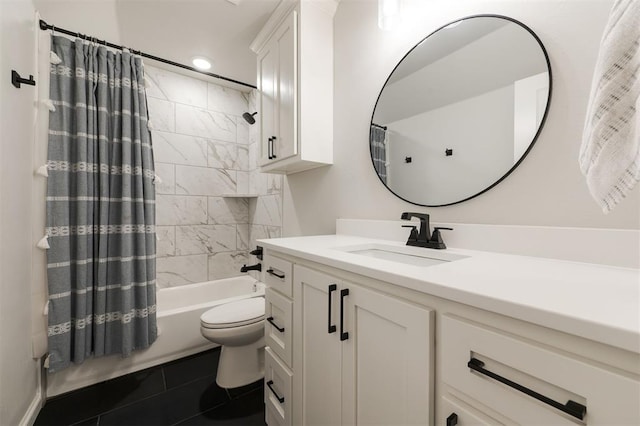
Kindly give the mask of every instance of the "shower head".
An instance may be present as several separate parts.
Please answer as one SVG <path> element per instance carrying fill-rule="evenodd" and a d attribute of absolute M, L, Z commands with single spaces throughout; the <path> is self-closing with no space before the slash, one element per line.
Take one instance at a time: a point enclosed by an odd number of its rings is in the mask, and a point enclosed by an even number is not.
<path fill-rule="evenodd" d="M 243 118 L 251 125 L 252 125 L 256 122 L 255 121 L 254 115 L 258 114 L 255 112 L 251 114 L 247 112 L 246 111 L 243 115 Z"/>

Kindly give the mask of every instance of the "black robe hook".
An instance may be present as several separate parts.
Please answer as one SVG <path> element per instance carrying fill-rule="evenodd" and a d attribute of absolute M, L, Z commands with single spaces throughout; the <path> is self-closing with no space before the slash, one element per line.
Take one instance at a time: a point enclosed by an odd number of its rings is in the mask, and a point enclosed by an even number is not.
<path fill-rule="evenodd" d="M 17 88 L 21 88 L 21 84 L 25 84 L 35 86 L 36 84 L 33 75 L 30 75 L 28 80 L 20 76 L 18 72 L 14 70 L 12 70 L 12 76 L 11 80 L 13 85 Z"/>

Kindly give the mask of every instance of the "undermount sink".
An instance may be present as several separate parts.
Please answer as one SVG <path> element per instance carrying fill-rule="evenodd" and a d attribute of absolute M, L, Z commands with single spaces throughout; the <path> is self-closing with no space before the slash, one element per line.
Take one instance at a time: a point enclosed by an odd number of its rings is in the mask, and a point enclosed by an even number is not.
<path fill-rule="evenodd" d="M 394 246 L 382 244 L 366 244 L 364 245 L 342 247 L 336 247 L 335 250 L 368 257 L 416 266 L 426 267 L 463 259 L 469 257 L 438 250 L 423 248 L 403 246 Z"/>

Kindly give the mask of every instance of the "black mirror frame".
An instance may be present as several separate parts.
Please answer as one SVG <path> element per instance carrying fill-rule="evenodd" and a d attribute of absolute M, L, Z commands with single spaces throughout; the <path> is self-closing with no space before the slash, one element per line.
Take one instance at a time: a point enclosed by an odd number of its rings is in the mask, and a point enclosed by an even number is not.
<path fill-rule="evenodd" d="M 528 26 L 513 18 L 502 15 L 492 14 L 479 14 L 464 17 L 448 23 L 438 28 L 421 40 L 408 51 L 400 60 L 393 69 L 383 84 L 375 103 L 371 117 L 369 128 L 369 137 L 368 141 L 372 167 L 376 175 L 385 188 L 397 197 L 411 204 L 426 207 L 443 207 L 458 204 L 470 200 L 479 196 L 493 188 L 505 179 L 516 169 L 529 153 L 537 141 L 540 134 L 545 124 L 549 111 L 551 103 L 553 82 L 551 65 L 547 51 L 539 37 Z M 376 171 L 373 157 L 371 154 L 371 128 L 373 124 L 373 120 L 377 106 L 383 91 L 392 75 L 408 55 L 409 55 L 421 44 L 434 34 L 443 29 L 455 23 L 458 23 L 468 19 L 485 17 L 505 19 L 522 27 L 534 38 L 542 50 L 547 66 L 549 78 L 549 85 L 547 102 L 543 116 L 539 126 L 531 142 L 526 150 L 515 164 L 501 177 L 486 188 L 468 197 L 458 201 L 449 203 L 432 205 L 428 204 L 423 204 L 409 200 L 399 195 L 390 188 L 382 179 Z"/>

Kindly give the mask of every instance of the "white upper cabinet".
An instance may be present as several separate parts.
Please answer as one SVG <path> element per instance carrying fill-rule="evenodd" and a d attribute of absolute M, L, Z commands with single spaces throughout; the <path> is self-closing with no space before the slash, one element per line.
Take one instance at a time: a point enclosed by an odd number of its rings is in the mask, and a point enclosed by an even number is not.
<path fill-rule="evenodd" d="M 288 174 L 332 164 L 333 158 L 333 17 L 338 2 L 332 0 L 302 0 L 298 1 L 282 1 L 252 44 L 251 49 L 257 53 L 258 91 L 259 154 L 260 171 L 264 172 Z"/>

